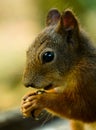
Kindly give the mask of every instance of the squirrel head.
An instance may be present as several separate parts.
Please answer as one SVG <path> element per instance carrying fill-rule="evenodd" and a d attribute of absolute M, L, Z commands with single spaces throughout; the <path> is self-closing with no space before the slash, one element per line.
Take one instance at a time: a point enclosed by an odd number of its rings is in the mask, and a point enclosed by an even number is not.
<path fill-rule="evenodd" d="M 77 19 L 71 10 L 68 9 L 61 13 L 56 9 L 51 9 L 48 13 L 46 20 L 46 26 L 44 30 L 38 35 L 28 49 L 27 54 L 26 65 L 23 78 L 24 84 L 27 87 L 41 88 L 48 89 L 55 87 L 61 86 L 65 83 L 64 79 L 72 67 L 75 63 L 77 58 L 78 53 L 79 39 L 78 41 L 79 34 L 79 30 L 78 21 Z"/>

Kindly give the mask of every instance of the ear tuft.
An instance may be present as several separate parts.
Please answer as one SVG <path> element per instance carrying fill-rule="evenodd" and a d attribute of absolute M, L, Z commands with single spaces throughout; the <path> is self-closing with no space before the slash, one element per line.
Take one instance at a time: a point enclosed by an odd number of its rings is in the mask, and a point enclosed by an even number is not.
<path fill-rule="evenodd" d="M 57 23 L 58 23 L 58 22 L 60 18 L 60 12 L 56 9 L 51 9 L 48 13 L 46 20 L 46 24 L 47 26 L 54 25 Z"/>
<path fill-rule="evenodd" d="M 63 12 L 61 17 L 61 21 L 63 25 L 66 30 L 71 30 L 77 27 L 78 27 L 78 23 L 77 19 L 71 10 L 68 9 Z"/>

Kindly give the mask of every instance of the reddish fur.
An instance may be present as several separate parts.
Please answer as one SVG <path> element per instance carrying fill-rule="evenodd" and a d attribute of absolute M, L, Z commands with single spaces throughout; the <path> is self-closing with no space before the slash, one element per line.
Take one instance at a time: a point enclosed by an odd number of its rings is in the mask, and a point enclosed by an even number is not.
<path fill-rule="evenodd" d="M 53 88 L 56 85 L 59 87 L 59 91 L 55 93 L 54 89 L 52 90 L 46 91 L 46 93 L 40 94 L 34 94 L 32 91 L 30 95 L 27 94 L 25 97 L 24 96 L 21 106 L 22 113 L 26 116 L 31 116 L 31 112 L 35 109 L 39 111 L 36 113 L 40 113 L 42 109 L 46 109 L 51 112 L 61 117 L 63 117 L 67 118 L 71 120 L 75 120 L 75 122 L 72 121 L 71 124 L 72 130 L 83 130 L 83 123 L 92 123 L 96 121 L 96 50 L 90 45 L 90 41 L 86 36 L 80 29 L 78 22 L 72 11 L 66 11 L 61 15 L 58 10 L 54 10 L 48 13 L 48 15 L 46 23 L 48 27 L 47 29 L 46 29 L 38 36 L 33 45 L 31 45 L 27 53 L 27 63 L 24 75 L 24 82 L 25 86 L 27 86 L 35 84 L 34 87 L 36 88 L 40 88 L 40 87 L 44 88 L 51 82 L 55 83 L 54 84 Z M 42 53 L 42 49 L 43 50 L 50 48 L 55 50 L 58 55 L 56 55 L 57 60 L 54 60 L 52 63 L 48 64 L 42 64 L 41 60 L 39 59 Z M 27 97 L 28 100 L 23 100 Z M 62 86 L 60 88 L 58 85 Z M 39 114 L 34 113 L 37 115 Z M 55 41 L 54 39 L 55 36 Z"/>

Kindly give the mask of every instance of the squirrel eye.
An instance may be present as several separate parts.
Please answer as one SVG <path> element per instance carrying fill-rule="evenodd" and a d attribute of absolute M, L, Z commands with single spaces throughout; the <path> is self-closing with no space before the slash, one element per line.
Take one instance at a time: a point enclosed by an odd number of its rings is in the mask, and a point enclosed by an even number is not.
<path fill-rule="evenodd" d="M 50 51 L 46 51 L 48 52 L 43 53 L 42 58 L 42 62 L 45 63 L 51 62 L 54 58 L 54 52 Z"/>

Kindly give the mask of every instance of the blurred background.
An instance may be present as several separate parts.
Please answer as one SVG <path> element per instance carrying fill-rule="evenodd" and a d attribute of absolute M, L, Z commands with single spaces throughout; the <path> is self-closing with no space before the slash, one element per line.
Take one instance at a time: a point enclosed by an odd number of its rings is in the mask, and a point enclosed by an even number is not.
<path fill-rule="evenodd" d="M 23 86 L 22 81 L 22 76 L 24 68 L 26 56 L 26 51 L 28 47 L 31 43 L 35 36 L 43 29 L 45 25 L 45 21 L 47 13 L 50 8 L 57 8 L 61 11 L 62 11 L 67 8 L 71 8 L 75 12 L 79 19 L 82 26 L 86 31 L 93 41 L 96 42 L 96 0 L 0 0 L 0 110 L 1 112 L 7 110 L 9 110 L 15 107 L 19 107 L 20 106 L 21 98 L 28 90 Z"/>

